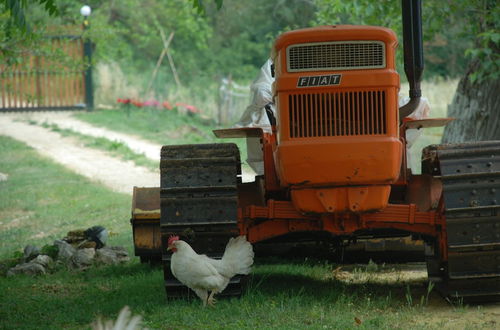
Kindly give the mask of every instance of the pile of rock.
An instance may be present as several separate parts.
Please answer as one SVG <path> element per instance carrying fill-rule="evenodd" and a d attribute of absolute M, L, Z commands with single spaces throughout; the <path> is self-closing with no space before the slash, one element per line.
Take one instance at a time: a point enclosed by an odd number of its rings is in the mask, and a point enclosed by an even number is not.
<path fill-rule="evenodd" d="M 35 246 L 29 245 L 25 247 L 23 256 L 20 263 L 7 271 L 7 276 L 12 276 L 20 274 L 26 274 L 33 275 L 44 274 L 62 265 L 69 269 L 78 270 L 83 270 L 95 265 L 113 265 L 129 261 L 129 257 L 125 248 L 116 246 L 114 247 L 107 247 L 102 240 L 104 233 L 100 235 L 101 240 L 95 239 L 88 235 L 90 229 L 94 229 L 92 233 L 96 233 L 95 226 L 86 230 L 70 231 L 67 236 L 61 240 L 55 240 L 53 244 L 44 246 L 41 250 Z M 101 227 L 99 227 L 99 231 L 102 232 Z M 107 238 L 107 231 L 105 235 Z"/>

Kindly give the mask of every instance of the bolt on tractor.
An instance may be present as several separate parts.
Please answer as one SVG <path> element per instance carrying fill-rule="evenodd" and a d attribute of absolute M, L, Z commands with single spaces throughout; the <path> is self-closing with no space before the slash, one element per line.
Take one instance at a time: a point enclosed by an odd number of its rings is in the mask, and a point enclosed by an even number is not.
<path fill-rule="evenodd" d="M 272 242 L 311 241 L 349 242 L 359 237 L 379 238 L 411 235 L 424 242 L 429 281 L 445 296 L 482 301 L 500 299 L 500 141 L 476 142 L 427 146 L 422 153 L 422 174 L 412 174 L 407 164 L 406 130 L 444 126 L 450 118 L 413 119 L 409 116 L 420 102 L 420 84 L 423 68 L 421 5 L 419 0 L 403 0 L 404 65 L 410 88 L 410 101 L 403 107 L 398 106 L 400 79 L 395 67 L 397 37 L 392 30 L 381 27 L 340 25 L 315 27 L 286 32 L 277 38 L 271 53 L 273 81 L 272 89 L 275 111 L 267 110 L 271 130 L 253 127 L 214 130 L 216 137 L 256 139 L 260 142 L 264 172 L 252 182 L 242 182 L 240 152 L 234 143 L 162 146 L 160 163 L 161 177 L 160 188 L 134 188 L 132 215 L 136 253 L 144 261 L 159 255 L 164 265 L 165 285 L 169 298 L 189 294 L 189 290 L 172 276 L 169 265 L 170 256 L 166 251 L 168 237 L 174 234 L 189 242 L 197 252 L 216 257 L 221 255 L 230 236 L 245 235 L 252 244 L 264 243 L 272 251 Z M 235 277 L 222 295 L 239 295 L 244 278 Z"/>

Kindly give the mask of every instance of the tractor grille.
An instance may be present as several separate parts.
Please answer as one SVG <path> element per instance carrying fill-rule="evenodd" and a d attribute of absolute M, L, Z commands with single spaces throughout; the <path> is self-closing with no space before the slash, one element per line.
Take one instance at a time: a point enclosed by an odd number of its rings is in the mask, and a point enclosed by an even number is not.
<path fill-rule="evenodd" d="M 305 94 L 289 94 L 290 137 L 294 138 L 313 137 L 326 137 L 341 136 L 364 135 L 381 135 L 386 134 L 386 97 L 384 91 L 355 91 L 351 92 L 327 93 Z"/>
<path fill-rule="evenodd" d="M 378 41 L 350 41 L 347 42 L 310 43 L 306 44 L 292 45 L 287 48 L 287 63 L 289 72 L 315 71 L 336 70 L 370 69 L 385 68 L 385 43 Z"/>

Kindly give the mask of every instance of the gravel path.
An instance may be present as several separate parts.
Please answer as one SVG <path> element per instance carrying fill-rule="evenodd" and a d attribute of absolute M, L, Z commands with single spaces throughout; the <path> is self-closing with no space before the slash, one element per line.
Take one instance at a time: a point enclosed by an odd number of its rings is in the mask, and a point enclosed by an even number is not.
<path fill-rule="evenodd" d="M 159 173 L 145 168 L 136 166 L 133 162 L 120 160 L 109 155 L 102 151 L 84 147 L 75 138 L 63 137 L 57 133 L 37 125 L 31 125 L 26 122 L 31 120 L 40 123 L 54 124 L 63 129 L 69 129 L 89 136 L 106 138 L 110 140 L 122 142 L 135 152 L 142 154 L 155 161 L 159 161 L 161 145 L 150 142 L 137 137 L 97 127 L 72 117 L 72 112 L 62 112 L 5 113 L 0 113 L 0 135 L 5 135 L 23 142 L 37 150 L 41 154 L 46 156 L 74 171 L 106 186 L 115 191 L 130 194 L 133 186 L 159 186 Z M 243 182 L 253 181 L 254 173 L 243 173 Z"/>
<path fill-rule="evenodd" d="M 143 167 L 136 166 L 133 162 L 120 160 L 110 156 L 104 152 L 97 150 L 83 147 L 77 140 L 69 137 L 63 137 L 59 134 L 42 127 L 17 121 L 21 119 L 32 119 L 38 121 L 43 114 L 26 114 L 0 114 L 0 134 L 16 139 L 32 147 L 41 154 L 48 157 L 74 171 L 95 181 L 103 184 L 114 191 L 131 194 L 133 186 L 159 186 L 159 174 Z M 69 113 L 58 112 L 47 115 L 63 127 L 62 123 L 67 120 L 69 125 L 74 123 Z"/>
<path fill-rule="evenodd" d="M 86 122 L 74 118 L 70 112 L 41 112 L 39 113 L 24 113 L 15 115 L 16 117 L 25 120 L 34 120 L 40 123 L 56 124 L 60 129 L 68 129 L 87 135 L 94 137 L 103 137 L 113 141 L 118 141 L 124 143 L 132 150 L 137 153 L 143 154 L 150 159 L 158 161 L 160 160 L 160 155 L 161 145 L 142 139 L 139 137 L 125 134 L 94 126 Z"/>

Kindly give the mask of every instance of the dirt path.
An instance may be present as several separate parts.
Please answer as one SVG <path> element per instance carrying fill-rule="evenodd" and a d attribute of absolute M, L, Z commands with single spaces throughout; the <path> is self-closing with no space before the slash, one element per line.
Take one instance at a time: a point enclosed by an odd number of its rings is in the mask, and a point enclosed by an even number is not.
<path fill-rule="evenodd" d="M 152 160 L 159 161 L 160 155 L 161 145 L 150 142 L 133 135 L 129 135 L 94 126 L 86 122 L 74 118 L 70 112 L 42 112 L 38 113 L 26 113 L 14 115 L 16 118 L 20 118 L 24 120 L 34 120 L 40 123 L 44 123 L 55 124 L 62 129 L 68 129 L 87 135 L 94 137 L 103 137 L 113 141 L 118 141 L 124 143 L 132 150 L 137 153 L 143 154 Z"/>
<path fill-rule="evenodd" d="M 142 167 L 135 166 L 132 162 L 122 161 L 108 155 L 104 152 L 98 150 L 86 148 L 73 138 L 63 137 L 59 134 L 42 127 L 17 121 L 21 119 L 38 118 L 41 114 L 0 114 L 0 135 L 5 135 L 25 143 L 33 148 L 43 155 L 92 180 L 103 184 L 114 191 L 131 194 L 133 186 L 159 186 L 159 174 Z M 70 119 L 68 113 L 53 113 L 52 117 L 60 117 L 56 120 L 61 123 L 64 117 Z"/>
<path fill-rule="evenodd" d="M 131 194 L 133 186 L 159 186 L 159 173 L 155 173 L 145 168 L 135 166 L 132 162 L 121 161 L 108 155 L 104 152 L 84 147 L 73 138 L 63 137 L 59 134 L 37 125 L 29 125 L 28 121 L 35 121 L 39 124 L 45 123 L 57 125 L 60 129 L 69 129 L 87 135 L 95 137 L 103 137 L 110 140 L 122 142 L 135 152 L 141 154 L 155 161 L 159 161 L 161 145 L 150 142 L 133 135 L 129 135 L 94 126 L 85 122 L 72 117 L 72 112 L 59 111 L 55 112 L 0 113 L 0 135 L 5 135 L 25 143 L 37 150 L 43 155 L 47 156 L 80 174 L 105 185 L 115 191 Z M 243 172 L 243 182 L 254 181 L 254 174 L 249 172 Z"/>

